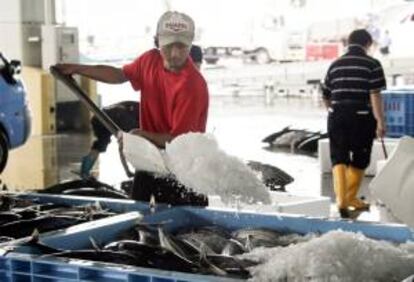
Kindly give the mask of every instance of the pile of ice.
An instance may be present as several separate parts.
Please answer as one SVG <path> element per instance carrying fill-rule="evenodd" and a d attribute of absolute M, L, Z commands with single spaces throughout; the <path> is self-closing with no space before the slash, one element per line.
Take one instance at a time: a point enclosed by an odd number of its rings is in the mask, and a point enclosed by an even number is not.
<path fill-rule="evenodd" d="M 250 204 L 257 203 L 270 204 L 270 196 L 267 187 L 260 180 L 254 172 L 241 160 L 233 156 L 227 154 L 219 148 L 218 144 L 214 136 L 210 134 L 190 133 L 176 137 L 171 143 L 167 144 L 164 156 L 168 170 L 174 174 L 181 183 L 193 189 L 194 191 L 208 195 L 219 195 L 224 203 L 235 203 L 239 201 Z"/>
<path fill-rule="evenodd" d="M 253 276 L 251 280 L 263 282 L 270 281 L 394 281 L 400 281 L 414 273 L 414 243 L 408 243 L 397 246 L 388 242 L 372 240 L 360 234 L 338 231 L 332 231 L 318 238 L 305 242 L 283 248 L 279 247 L 270 249 L 258 248 L 242 257 L 261 262 L 261 264 L 250 269 Z"/>

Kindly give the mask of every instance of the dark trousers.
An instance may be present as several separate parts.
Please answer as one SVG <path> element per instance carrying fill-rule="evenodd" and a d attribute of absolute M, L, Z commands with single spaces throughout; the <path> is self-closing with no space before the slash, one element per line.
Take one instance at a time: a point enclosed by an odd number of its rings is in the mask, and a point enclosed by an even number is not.
<path fill-rule="evenodd" d="M 122 130 L 127 132 L 135 128 L 139 128 L 139 103 L 135 101 L 122 101 L 124 102 L 117 103 L 104 108 L 103 110 Z M 94 115 L 91 120 L 92 127 L 94 134 L 96 138 L 91 148 L 101 153 L 106 151 L 107 147 L 111 140 L 111 134 Z"/>
<path fill-rule="evenodd" d="M 332 166 L 339 164 L 343 164 L 350 165 L 356 168 L 365 169 L 369 166 L 373 142 L 376 132 L 376 121 L 373 115 L 371 108 L 366 105 L 352 105 L 338 104 L 333 106 L 333 112 L 330 112 L 328 118 L 328 136 L 330 140 L 330 149 Z"/>
<path fill-rule="evenodd" d="M 156 177 L 153 173 L 142 171 L 140 171 L 135 173 L 131 197 L 133 199 L 139 201 L 149 202 L 152 194 L 154 196 L 156 203 L 162 203 L 174 205 L 208 206 L 208 198 L 204 195 L 195 193 L 174 179 L 167 177 Z"/>

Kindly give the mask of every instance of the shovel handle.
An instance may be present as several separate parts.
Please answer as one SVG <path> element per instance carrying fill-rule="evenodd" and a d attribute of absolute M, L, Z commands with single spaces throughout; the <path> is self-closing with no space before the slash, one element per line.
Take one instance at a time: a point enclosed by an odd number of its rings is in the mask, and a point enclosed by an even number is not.
<path fill-rule="evenodd" d="M 388 157 L 387 151 L 384 143 L 384 139 L 382 138 L 380 138 L 380 141 L 381 143 L 384 156 L 385 159 L 389 158 Z"/>
<path fill-rule="evenodd" d="M 109 116 L 98 107 L 94 103 L 88 96 L 80 87 L 77 83 L 72 76 L 63 74 L 57 67 L 51 65 L 50 71 L 54 77 L 61 81 L 64 84 L 71 90 L 91 112 L 95 114 L 98 119 L 112 134 L 116 136 L 117 132 L 121 131 L 120 127 L 116 124 L 112 120 Z"/>
<path fill-rule="evenodd" d="M 130 178 L 134 176 L 134 173 L 131 171 L 130 170 L 127 163 L 125 156 L 123 153 L 121 148 L 119 148 L 119 154 L 122 166 L 123 166 L 126 176 Z"/>
<path fill-rule="evenodd" d="M 109 116 L 98 107 L 94 103 L 75 81 L 72 76 L 63 74 L 57 67 L 51 65 L 50 71 L 53 76 L 67 86 L 80 100 L 98 119 L 108 131 L 112 134 L 117 137 L 118 132 L 121 132 L 122 130 Z M 122 165 L 127 176 L 131 178 L 134 174 L 130 171 L 124 156 L 120 147 L 119 153 Z"/>

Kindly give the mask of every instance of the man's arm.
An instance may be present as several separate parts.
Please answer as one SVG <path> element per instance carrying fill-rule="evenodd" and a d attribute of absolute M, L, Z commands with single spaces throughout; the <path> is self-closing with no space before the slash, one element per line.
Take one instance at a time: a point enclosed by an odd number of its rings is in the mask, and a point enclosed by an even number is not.
<path fill-rule="evenodd" d="M 170 142 L 174 139 L 174 136 L 167 134 L 155 133 L 146 131 L 139 129 L 134 129 L 129 132 L 132 134 L 138 135 L 148 140 L 160 148 L 165 148 L 166 144 Z"/>
<path fill-rule="evenodd" d="M 329 111 L 332 105 L 331 98 L 331 92 L 329 88 L 328 88 L 323 84 L 321 85 L 322 93 L 322 100 L 325 107 L 328 111 Z"/>
<path fill-rule="evenodd" d="M 323 102 L 326 109 L 329 111 L 329 108 L 330 110 L 332 104 L 330 99 L 325 97 L 325 95 L 322 99 Z"/>
<path fill-rule="evenodd" d="M 381 94 L 381 90 L 386 88 L 386 81 L 384 71 L 380 62 L 376 60 L 376 64 L 373 67 L 371 72 L 370 83 L 370 101 L 373 109 L 373 113 L 375 118 L 377 122 L 377 126 L 376 133 L 378 138 L 384 138 L 386 130 L 386 126 L 384 120 L 384 112 L 382 98 Z"/>
<path fill-rule="evenodd" d="M 322 92 L 322 99 L 326 109 L 329 111 L 332 105 L 331 102 L 331 86 L 329 74 L 331 66 L 328 70 L 323 83 L 320 84 L 320 88 Z"/>
<path fill-rule="evenodd" d="M 56 67 L 64 74 L 68 75 L 77 74 L 88 77 L 95 80 L 107 83 L 114 84 L 118 84 L 126 82 L 127 80 L 122 70 L 122 69 L 110 66 L 104 65 L 93 65 L 95 66 L 76 64 L 57 64 Z"/>
<path fill-rule="evenodd" d="M 386 126 L 384 120 L 384 114 L 383 103 L 381 94 L 379 90 L 374 90 L 376 91 L 371 91 L 370 95 L 370 99 L 373 110 L 373 113 L 375 118 L 377 122 L 377 126 L 376 133 L 378 138 L 383 138 L 385 135 L 386 130 Z"/>

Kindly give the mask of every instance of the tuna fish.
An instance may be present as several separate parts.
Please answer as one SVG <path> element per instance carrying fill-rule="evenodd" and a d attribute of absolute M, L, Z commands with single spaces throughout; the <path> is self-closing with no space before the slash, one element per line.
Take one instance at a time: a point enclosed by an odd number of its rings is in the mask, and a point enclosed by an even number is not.
<path fill-rule="evenodd" d="M 310 154 L 314 155 L 317 151 L 318 140 L 328 137 L 326 133 L 322 133 L 318 131 L 313 131 L 301 129 L 291 129 L 289 126 L 279 131 L 268 136 L 261 141 L 267 143 L 268 143 L 270 147 L 284 148 L 288 148 L 292 152 L 296 152 Z"/>
<path fill-rule="evenodd" d="M 257 172 L 259 172 L 259 176 L 264 184 L 272 190 L 275 191 L 286 191 L 285 186 L 293 182 L 294 178 L 282 170 L 274 166 L 256 161 L 250 161 L 246 164 L 252 169 Z"/>
<path fill-rule="evenodd" d="M 316 153 L 318 150 L 318 143 L 320 139 L 323 139 L 328 137 L 328 134 L 326 133 L 319 133 L 315 135 L 314 136 L 303 141 L 297 145 L 297 149 L 311 153 Z"/>
<path fill-rule="evenodd" d="M 133 255 L 137 258 L 136 264 L 140 266 L 147 267 L 152 267 L 161 269 L 166 270 L 171 270 L 189 272 L 197 272 L 198 266 L 195 264 L 176 255 L 170 251 L 163 248 L 159 246 L 148 245 L 137 241 L 129 240 L 123 240 L 121 241 L 113 242 L 105 246 L 104 250 L 120 251 L 129 253 Z"/>
<path fill-rule="evenodd" d="M 182 240 L 193 246 L 200 251 L 203 246 L 207 254 L 219 254 L 221 253 L 231 237 L 231 234 L 225 230 L 216 226 L 203 226 L 205 227 L 196 228 L 177 234 L 176 237 Z"/>

